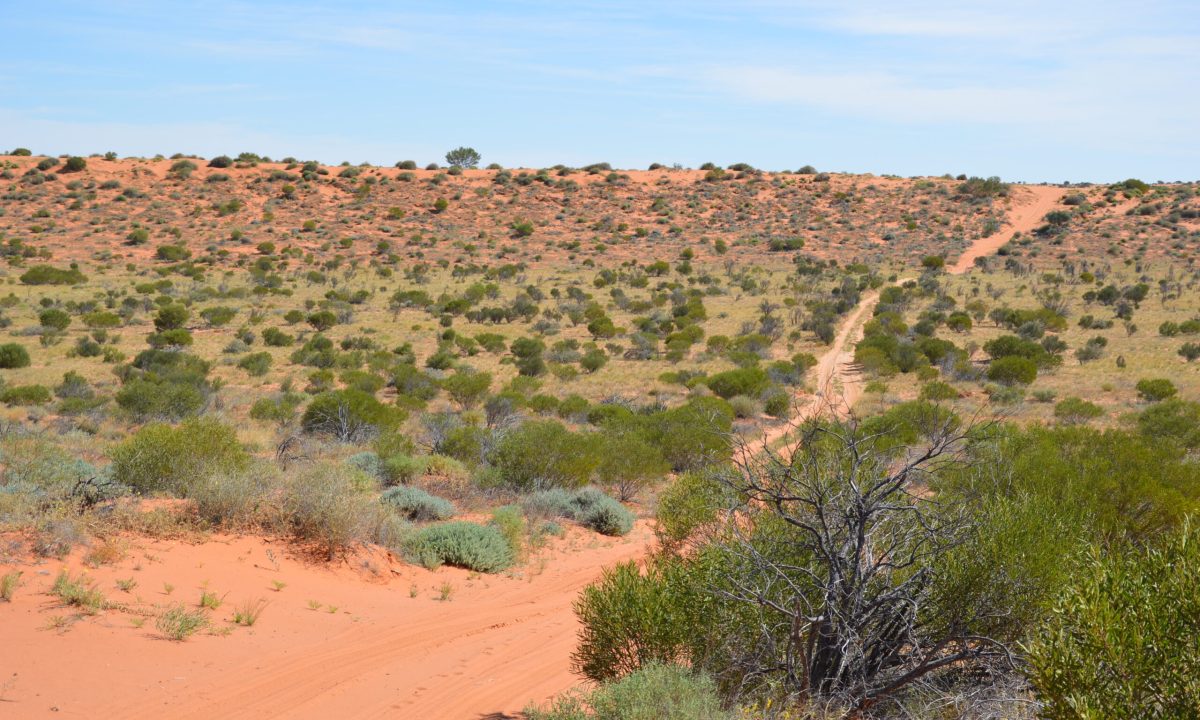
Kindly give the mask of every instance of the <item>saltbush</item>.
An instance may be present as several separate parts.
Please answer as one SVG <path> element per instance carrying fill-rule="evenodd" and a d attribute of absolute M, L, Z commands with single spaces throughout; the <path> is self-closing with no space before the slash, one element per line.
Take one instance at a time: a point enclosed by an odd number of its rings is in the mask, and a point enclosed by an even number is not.
<path fill-rule="evenodd" d="M 428 568 L 446 564 L 480 572 L 495 573 L 512 566 L 515 558 L 512 550 L 501 531 L 497 527 L 479 525 L 471 522 L 457 521 L 427 527 L 411 536 L 406 544 L 406 555 Z"/>
<path fill-rule="evenodd" d="M 412 486 L 400 485 L 386 490 L 381 497 L 381 501 L 409 520 L 416 521 L 435 521 L 446 520 L 454 516 L 456 512 L 454 505 L 449 501 L 420 489 Z"/>

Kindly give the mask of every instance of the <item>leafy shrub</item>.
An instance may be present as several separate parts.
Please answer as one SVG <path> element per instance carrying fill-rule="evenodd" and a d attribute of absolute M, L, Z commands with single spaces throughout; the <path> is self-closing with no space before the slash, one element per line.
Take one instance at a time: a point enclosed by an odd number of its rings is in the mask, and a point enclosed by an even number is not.
<path fill-rule="evenodd" d="M 30 366 L 30 357 L 27 350 L 21 345 L 14 343 L 7 343 L 0 345 L 0 369 L 14 369 L 26 367 Z"/>
<path fill-rule="evenodd" d="M 264 375 L 269 371 L 272 363 L 272 356 L 266 351 L 250 354 L 244 357 L 238 362 L 237 366 L 246 371 L 249 375 L 257 377 Z"/>
<path fill-rule="evenodd" d="M 766 371 L 758 367 L 747 367 L 727 371 L 709 376 L 705 382 L 715 395 L 728 400 L 735 396 L 758 396 L 768 387 L 770 380 Z"/>
<path fill-rule="evenodd" d="M 1064 424 L 1078 424 L 1103 416 L 1103 410 L 1097 405 L 1077 397 L 1069 397 L 1057 403 L 1054 409 L 1054 417 Z"/>
<path fill-rule="evenodd" d="M 711 679 L 681 666 L 651 662 L 627 676 L 585 693 L 570 693 L 555 699 L 545 708 L 530 707 L 524 711 L 528 720 L 725 720 L 733 716 L 723 710 L 716 685 Z"/>
<path fill-rule="evenodd" d="M 373 496 L 365 491 L 375 486 L 374 482 L 361 472 L 344 465 L 316 464 L 297 474 L 286 484 L 280 507 L 280 523 L 297 539 L 312 543 L 330 559 L 344 552 L 356 543 L 380 539 L 380 531 L 387 528 L 384 509 Z"/>
<path fill-rule="evenodd" d="M 495 573 L 507 568 L 514 562 L 514 553 L 499 528 L 462 521 L 430 526 L 413 535 L 406 545 L 406 554 L 428 568 L 447 564 L 480 572 Z"/>
<path fill-rule="evenodd" d="M 1200 703 L 1200 652 L 1194 640 L 1200 633 L 1200 535 L 1195 528 L 1184 528 L 1163 547 L 1122 553 L 1093 553 L 1056 606 L 1051 620 L 1033 638 L 1028 650 L 1029 674 L 1046 718 L 1061 720 L 1089 717 L 1192 717 Z"/>
<path fill-rule="evenodd" d="M 144 493 L 166 490 L 186 498 L 192 485 L 208 474 L 240 472 L 248 465 L 249 457 L 238 441 L 234 429 L 213 418 L 204 417 L 185 421 L 177 427 L 161 423 L 146 425 L 110 452 L 114 480 Z"/>
<path fill-rule="evenodd" d="M 35 265 L 20 276 L 20 281 L 27 285 L 76 285 L 85 282 L 87 278 L 75 266 L 65 270 L 46 265 Z"/>
<path fill-rule="evenodd" d="M 589 482 L 600 462 L 601 441 L 598 435 L 591 433 L 574 433 L 555 420 L 528 421 L 506 434 L 492 453 L 490 460 L 498 470 L 505 483 L 515 488 L 527 490 L 548 487 L 579 487 Z"/>
<path fill-rule="evenodd" d="M 1170 399 L 1152 405 L 1143 411 L 1137 418 L 1138 429 L 1145 438 L 1168 439 L 1188 449 L 1200 448 L 1200 403 L 1186 401 L 1179 399 Z"/>
<path fill-rule="evenodd" d="M 403 419 L 403 413 L 397 408 L 386 406 L 371 394 L 354 389 L 323 392 L 316 396 L 303 413 L 301 424 L 306 432 L 331 436 L 343 442 L 355 442 L 363 440 L 397 424 Z"/>
<path fill-rule="evenodd" d="M 39 405 L 51 402 L 52 398 L 50 391 L 44 386 L 36 384 L 35 385 L 9 386 L 0 390 L 0 402 L 10 405 Z"/>
<path fill-rule="evenodd" d="M 522 499 L 522 506 L 527 515 L 536 518 L 569 518 L 602 534 L 617 536 L 628 534 L 633 528 L 634 515 L 616 500 L 593 488 L 586 488 L 573 492 L 558 488 L 554 488 L 533 493 Z"/>
<path fill-rule="evenodd" d="M 437 521 L 446 520 L 454 516 L 456 512 L 454 505 L 447 500 L 415 487 L 402 485 L 386 490 L 381 497 L 381 501 L 408 519 L 414 521 Z"/>
<path fill-rule="evenodd" d="M 988 379 L 1005 385 L 1028 384 L 1032 383 L 1037 377 L 1037 365 L 1033 360 L 1015 355 L 1008 355 L 994 360 L 990 363 L 987 374 Z"/>
<path fill-rule="evenodd" d="M 1164 378 L 1156 379 L 1143 379 L 1138 381 L 1136 385 L 1136 389 L 1140 398 L 1147 402 L 1157 402 L 1171 398 L 1177 393 L 1177 389 L 1173 383 L 1169 380 Z"/>

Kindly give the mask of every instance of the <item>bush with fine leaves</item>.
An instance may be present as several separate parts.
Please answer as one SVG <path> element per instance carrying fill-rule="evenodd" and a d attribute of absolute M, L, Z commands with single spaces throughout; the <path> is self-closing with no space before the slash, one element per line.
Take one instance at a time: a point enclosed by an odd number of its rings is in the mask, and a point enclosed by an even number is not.
<path fill-rule="evenodd" d="M 1028 654 L 1030 677 L 1042 706 L 1041 716 L 1053 720 L 1110 717 L 1142 717 L 1175 718 L 1194 717 L 1200 702 L 1200 611 L 1200 530 L 1186 527 L 1159 549 L 1103 554 L 1096 550 L 1058 603 L 1050 621 L 1033 637 Z"/>
<path fill-rule="evenodd" d="M 677 665 L 652 663 L 623 678 L 585 693 L 574 692 L 557 698 L 544 708 L 526 708 L 525 715 L 531 720 L 720 720 L 732 717 L 722 709 L 715 683 L 709 678 Z"/>
<path fill-rule="evenodd" d="M 211 417 L 203 417 L 186 421 L 176 427 L 162 423 L 148 424 L 110 452 L 114 480 L 144 493 L 166 490 L 186 497 L 194 484 L 209 474 L 239 472 L 249 464 L 249 456 L 239 443 L 234 429 Z"/>
<path fill-rule="evenodd" d="M 415 561 L 427 567 L 435 567 L 446 564 L 480 572 L 496 573 L 512 565 L 515 559 L 512 549 L 501 531 L 493 526 L 485 526 L 463 521 L 430 526 L 411 536 L 406 545 L 406 554 Z"/>
<path fill-rule="evenodd" d="M 551 518 L 569 518 L 602 534 L 616 536 L 626 535 L 631 531 L 635 520 L 633 514 L 617 501 L 594 488 L 586 488 L 573 492 L 555 488 L 529 494 L 522 502 L 523 509 L 530 517 Z"/>
<path fill-rule="evenodd" d="M 382 494 L 381 501 L 409 520 L 418 521 L 446 520 L 454 516 L 456 512 L 455 507 L 450 501 L 415 487 L 402 485 L 388 489 Z"/>

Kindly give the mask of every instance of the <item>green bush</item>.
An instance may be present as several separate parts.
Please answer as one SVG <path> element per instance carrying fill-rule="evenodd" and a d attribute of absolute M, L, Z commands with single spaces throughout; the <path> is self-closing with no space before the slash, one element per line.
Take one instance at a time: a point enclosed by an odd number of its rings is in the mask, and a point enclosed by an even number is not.
<path fill-rule="evenodd" d="M 65 270 L 46 265 L 35 265 L 20 276 L 20 280 L 23 284 L 32 285 L 76 285 L 85 282 L 87 278 L 75 267 Z"/>
<path fill-rule="evenodd" d="M 1027 385 L 1033 382 L 1037 376 L 1037 365 L 1035 361 L 1020 356 L 1010 355 L 997 358 L 990 363 L 987 373 L 987 379 L 1009 386 L 1020 384 Z"/>
<path fill-rule="evenodd" d="M 532 518 L 547 519 L 563 517 L 571 519 L 602 534 L 617 536 L 628 534 L 632 529 L 635 519 L 632 513 L 617 501 L 594 488 L 586 488 L 571 492 L 561 488 L 553 488 L 532 493 L 522 499 L 522 506 L 526 514 Z"/>
<path fill-rule="evenodd" d="M 1177 394 L 1177 388 L 1170 380 L 1163 378 L 1155 379 L 1143 379 L 1138 381 L 1136 385 L 1136 389 L 1140 398 L 1147 402 L 1157 402 L 1169 399 Z"/>
<path fill-rule="evenodd" d="M 71 324 L 71 316 L 59 308 L 49 308 L 40 312 L 38 316 L 39 324 L 46 328 L 57 331 L 63 331 Z"/>
<path fill-rule="evenodd" d="M 30 366 L 30 357 L 27 350 L 21 345 L 14 343 L 7 343 L 0 345 L 0 369 L 16 369 Z"/>
<path fill-rule="evenodd" d="M 213 418 L 203 417 L 185 421 L 176 427 L 161 423 L 146 425 L 125 441 L 110 451 L 113 479 L 142 493 L 166 491 L 186 497 L 193 485 L 211 473 L 235 473 L 244 470 L 249 462 L 249 456 L 239 443 L 234 429 Z"/>
<path fill-rule="evenodd" d="M 406 554 L 427 568 L 446 564 L 480 572 L 494 573 L 505 569 L 513 564 L 515 558 L 512 550 L 499 528 L 462 521 L 429 526 L 412 536 L 406 544 Z"/>
<path fill-rule="evenodd" d="M 546 708 L 529 707 L 524 711 L 528 720 L 725 720 L 733 716 L 722 710 L 716 684 L 707 677 L 678 665 L 649 663 L 627 676 L 584 693 L 575 692 L 556 698 Z"/>
<path fill-rule="evenodd" d="M 265 375 L 270 369 L 272 362 L 272 356 L 266 351 L 250 354 L 242 358 L 237 364 L 238 367 L 244 370 L 250 375 L 256 377 Z"/>
<path fill-rule="evenodd" d="M 1077 397 L 1069 397 L 1057 403 L 1054 408 L 1054 415 L 1056 419 L 1065 424 L 1080 424 L 1104 415 L 1100 406 Z"/>
<path fill-rule="evenodd" d="M 323 392 L 316 396 L 305 410 L 300 424 L 306 432 L 330 436 L 342 442 L 358 442 L 373 436 L 386 429 L 393 427 L 403 420 L 403 412 L 397 408 L 386 406 L 372 395 L 356 389 Z"/>
<path fill-rule="evenodd" d="M 380 537 L 388 528 L 385 509 L 368 491 L 376 484 L 362 472 L 344 465 L 316 464 L 295 475 L 286 486 L 280 505 L 279 523 L 299 540 L 312 543 L 331 560 L 357 543 L 373 541 L 386 542 L 389 538 Z"/>
<path fill-rule="evenodd" d="M 1200 703 L 1200 619 L 1200 531 L 1186 527 L 1161 548 L 1109 554 L 1093 553 L 1056 605 L 1051 619 L 1034 637 L 1028 648 L 1029 674 L 1041 706 L 1040 716 L 1054 720 L 1109 717 L 1193 718 Z"/>
<path fill-rule="evenodd" d="M 492 453 L 490 459 L 507 485 L 524 490 L 552 487 L 576 488 L 588 483 L 601 461 L 602 440 L 596 433 L 574 433 L 555 420 L 527 421 L 505 435 Z"/>
<path fill-rule="evenodd" d="M 769 386 L 770 380 L 766 371 L 758 367 L 747 367 L 727 371 L 709 376 L 705 382 L 715 395 L 727 400 L 736 396 L 749 396 L 758 397 Z"/>
<path fill-rule="evenodd" d="M 449 501 L 415 487 L 400 485 L 387 490 L 382 494 L 381 499 L 386 505 L 408 519 L 414 521 L 437 521 L 446 520 L 454 516 L 456 512 L 454 505 Z"/>
<path fill-rule="evenodd" d="M 1200 448 L 1200 403 L 1175 399 L 1171 399 L 1150 405 L 1137 418 L 1138 429 L 1144 438 L 1151 439 L 1166 439 L 1175 442 L 1188 449 Z"/>
<path fill-rule="evenodd" d="M 8 405 L 39 405 L 51 402 L 52 397 L 49 389 L 44 386 L 35 384 L 36 385 L 10 386 L 0 389 L 0 401 Z"/>

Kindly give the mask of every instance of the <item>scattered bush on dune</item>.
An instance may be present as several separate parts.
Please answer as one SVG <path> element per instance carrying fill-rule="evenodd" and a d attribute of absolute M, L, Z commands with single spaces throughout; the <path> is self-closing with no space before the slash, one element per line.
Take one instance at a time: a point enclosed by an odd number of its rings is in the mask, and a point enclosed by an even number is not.
<path fill-rule="evenodd" d="M 412 486 L 401 485 L 387 489 L 381 496 L 382 502 L 409 520 L 416 521 L 437 521 L 446 520 L 454 516 L 456 512 L 453 504 L 449 501 L 420 489 Z"/>
<path fill-rule="evenodd" d="M 515 559 L 513 551 L 499 528 L 460 521 L 429 526 L 411 536 L 405 546 L 405 554 L 418 563 L 431 568 L 446 564 L 486 573 L 496 573 L 512 565 Z"/>
<path fill-rule="evenodd" d="M 162 423 L 153 423 L 142 428 L 110 452 L 114 480 L 147 494 L 159 491 L 169 491 L 186 498 L 191 488 L 209 474 L 234 473 L 245 470 L 250 458 L 238 441 L 234 429 L 213 418 L 204 417 L 186 421 L 175 427 Z"/>

